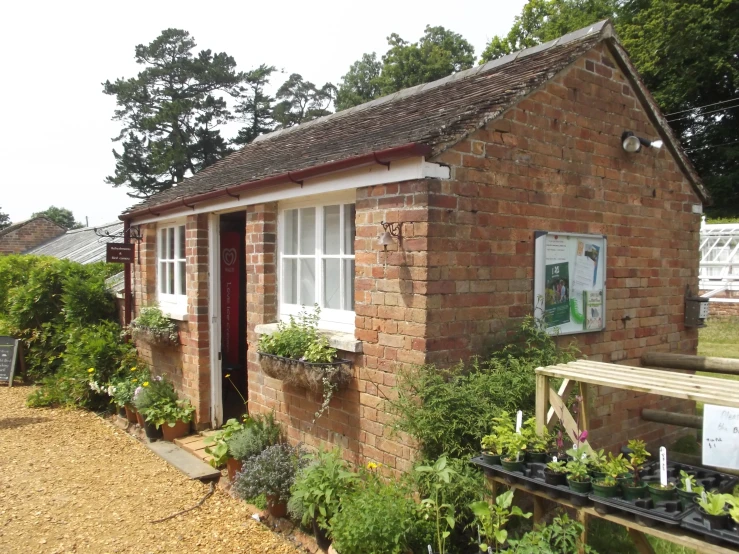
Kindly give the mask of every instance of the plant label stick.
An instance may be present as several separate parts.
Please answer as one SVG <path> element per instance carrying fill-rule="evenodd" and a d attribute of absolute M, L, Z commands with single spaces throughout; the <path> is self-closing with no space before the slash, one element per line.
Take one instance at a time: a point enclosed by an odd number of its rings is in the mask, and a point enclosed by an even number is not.
<path fill-rule="evenodd" d="M 555 464 L 558 460 L 557 456 L 553 456 L 552 458 L 552 462 L 555 462 Z"/>
<path fill-rule="evenodd" d="M 429 545 L 431 544 L 427 545 L 428 549 L 428 553 L 430 554 L 434 554 L 433 550 L 431 545 Z"/>
<path fill-rule="evenodd" d="M 667 456 L 666 449 L 664 446 L 659 448 L 660 458 L 660 483 L 662 487 L 667 487 Z"/>
<path fill-rule="evenodd" d="M 686 479 L 685 483 L 686 491 L 688 492 L 692 492 L 692 480 L 690 479 Z"/>
<path fill-rule="evenodd" d="M 517 413 L 516 420 L 516 433 L 520 433 L 521 432 L 522 422 L 522 415 L 523 415 L 521 410 L 520 409 Z"/>

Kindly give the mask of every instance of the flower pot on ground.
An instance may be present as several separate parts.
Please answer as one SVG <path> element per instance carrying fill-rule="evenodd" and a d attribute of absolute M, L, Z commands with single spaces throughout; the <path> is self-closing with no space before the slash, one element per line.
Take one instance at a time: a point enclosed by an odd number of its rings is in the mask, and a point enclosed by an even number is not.
<path fill-rule="evenodd" d="M 267 507 L 268 511 L 272 517 L 279 518 L 284 518 L 287 514 L 287 500 L 282 500 L 279 496 L 271 495 L 266 495 L 267 503 Z"/>
<path fill-rule="evenodd" d="M 122 418 L 126 419 L 127 417 L 125 406 L 117 406 L 117 415 Z"/>
<path fill-rule="evenodd" d="M 315 519 L 312 523 L 313 533 L 317 544 L 322 550 L 326 550 L 330 547 L 331 543 L 330 539 L 328 538 L 326 530 L 319 525 Z"/>
<path fill-rule="evenodd" d="M 126 419 L 131 423 L 136 424 L 138 420 L 137 419 L 136 412 L 134 407 L 130 405 L 124 405 Z"/>
<path fill-rule="evenodd" d="M 157 428 L 157 426 L 153 423 L 147 422 L 145 421 L 143 426 L 145 433 L 146 437 L 153 440 L 162 438 L 163 434 L 161 428 Z"/>
<path fill-rule="evenodd" d="M 284 432 L 273 412 L 268 414 L 258 414 L 251 418 L 247 418 L 243 424 L 227 424 L 219 433 L 223 433 L 223 439 L 219 438 L 213 441 L 214 447 L 205 449 L 207 453 L 212 453 L 215 459 L 218 454 L 223 454 L 227 468 L 229 479 L 233 482 L 237 473 L 242 470 L 242 462 L 262 453 L 267 447 L 286 442 Z"/>
<path fill-rule="evenodd" d="M 176 439 L 184 437 L 188 435 L 190 431 L 190 421 L 185 421 L 178 419 L 174 424 L 166 423 L 160 426 L 163 434 L 163 438 L 165 441 L 172 442 Z"/>
<path fill-rule="evenodd" d="M 144 410 L 145 419 L 153 424 L 162 431 L 164 439 L 171 442 L 177 438 L 183 437 L 189 433 L 190 428 L 190 424 L 192 420 L 194 409 L 188 400 L 174 400 L 167 387 L 166 393 L 153 402 L 149 407 Z"/>
<path fill-rule="evenodd" d="M 138 411 L 136 411 L 135 415 L 138 425 L 143 428 L 145 425 L 145 420 L 143 415 Z"/>
<path fill-rule="evenodd" d="M 674 483 L 669 483 L 664 487 L 659 483 L 648 483 L 648 491 L 650 496 L 655 504 L 661 502 L 673 500 L 677 498 L 677 491 Z"/>
<path fill-rule="evenodd" d="M 226 462 L 227 472 L 228 478 L 232 483 L 235 479 L 237 473 L 241 472 L 243 467 L 243 463 L 241 460 L 234 458 L 228 458 Z"/>

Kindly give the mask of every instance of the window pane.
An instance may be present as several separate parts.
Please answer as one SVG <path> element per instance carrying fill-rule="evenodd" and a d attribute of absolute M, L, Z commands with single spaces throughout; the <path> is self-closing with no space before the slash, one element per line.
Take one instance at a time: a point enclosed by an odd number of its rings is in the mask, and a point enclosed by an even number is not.
<path fill-rule="evenodd" d="M 343 253 L 347 255 L 354 255 L 354 241 L 356 232 L 355 227 L 355 220 L 356 212 L 354 204 L 343 205 L 344 215 L 344 225 L 343 232 L 344 230 L 343 239 L 344 249 Z"/>
<path fill-rule="evenodd" d="M 336 255 L 340 254 L 340 205 L 326 206 L 324 209 L 324 244 L 323 246 L 324 254 L 331 255 Z"/>
<path fill-rule="evenodd" d="M 300 221 L 301 225 L 300 234 L 300 255 L 315 255 L 315 226 L 316 212 L 315 208 L 302 208 L 300 211 Z"/>
<path fill-rule="evenodd" d="M 167 229 L 167 238 L 168 236 L 167 246 L 166 259 L 173 259 L 174 257 L 175 247 L 174 243 L 175 237 L 174 232 L 174 228 L 171 227 Z"/>
<path fill-rule="evenodd" d="M 168 283 L 167 294 L 174 294 L 175 271 L 173 262 L 167 262 L 168 270 Z M 173 232 L 172 235 L 173 237 Z"/>
<path fill-rule="evenodd" d="M 297 304 L 297 259 L 284 259 L 283 262 L 284 267 L 283 274 L 282 291 L 283 289 L 282 298 L 283 302 L 289 304 Z"/>
<path fill-rule="evenodd" d="M 159 266 L 159 292 L 166 293 L 166 281 L 167 283 L 166 274 L 166 263 L 160 261 Z"/>
<path fill-rule="evenodd" d="M 300 304 L 306 306 L 312 306 L 315 302 L 315 259 L 300 259 Z"/>
<path fill-rule="evenodd" d="M 161 229 L 159 233 L 158 250 L 158 255 L 160 259 L 166 258 L 166 229 Z"/>
<path fill-rule="evenodd" d="M 292 210 L 288 210 L 284 212 L 284 233 L 285 235 L 284 240 L 285 244 L 284 249 L 284 253 L 290 255 L 297 254 L 298 222 L 298 210 L 294 209 Z"/>
<path fill-rule="evenodd" d="M 341 309 L 340 270 L 341 259 L 331 258 L 323 260 L 324 284 L 324 307 L 332 309 Z"/>
<path fill-rule="evenodd" d="M 177 293 L 182 295 L 186 295 L 186 262 L 178 262 L 179 268 L 179 288 Z"/>
<path fill-rule="evenodd" d="M 344 267 L 344 273 L 343 277 L 344 283 L 344 310 L 354 311 L 354 302 L 355 260 L 342 260 Z"/>
<path fill-rule="evenodd" d="M 185 226 L 180 226 L 176 229 L 178 229 L 179 238 L 178 251 L 178 259 L 185 259 L 185 255 L 186 251 L 185 247 L 186 243 L 185 234 Z"/>

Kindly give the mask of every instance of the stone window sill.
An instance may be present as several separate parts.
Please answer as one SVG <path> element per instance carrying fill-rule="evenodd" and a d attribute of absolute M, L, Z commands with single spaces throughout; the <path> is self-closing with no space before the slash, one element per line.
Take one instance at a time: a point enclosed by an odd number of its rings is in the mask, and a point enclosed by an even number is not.
<path fill-rule="evenodd" d="M 344 332 L 321 330 L 319 328 L 319 333 L 327 338 L 330 346 L 338 350 L 347 352 L 358 353 L 362 353 L 362 342 L 356 339 L 353 334 Z M 255 327 L 255 332 L 259 335 L 269 335 L 275 333 L 278 329 L 278 323 L 272 323 L 270 324 L 260 324 Z"/>

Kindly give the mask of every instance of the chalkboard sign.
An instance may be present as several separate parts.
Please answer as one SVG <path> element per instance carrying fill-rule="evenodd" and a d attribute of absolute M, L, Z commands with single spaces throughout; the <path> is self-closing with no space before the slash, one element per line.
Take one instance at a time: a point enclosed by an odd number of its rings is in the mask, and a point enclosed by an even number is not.
<path fill-rule="evenodd" d="M 704 465 L 724 468 L 739 469 L 739 409 L 728 407 L 705 404 L 703 418 L 703 437 L 702 460 Z"/>
<path fill-rule="evenodd" d="M 7 381 L 9 386 L 12 386 L 14 374 L 16 369 L 16 363 L 20 354 L 20 344 L 18 340 L 12 337 L 0 336 L 0 381 Z"/>

